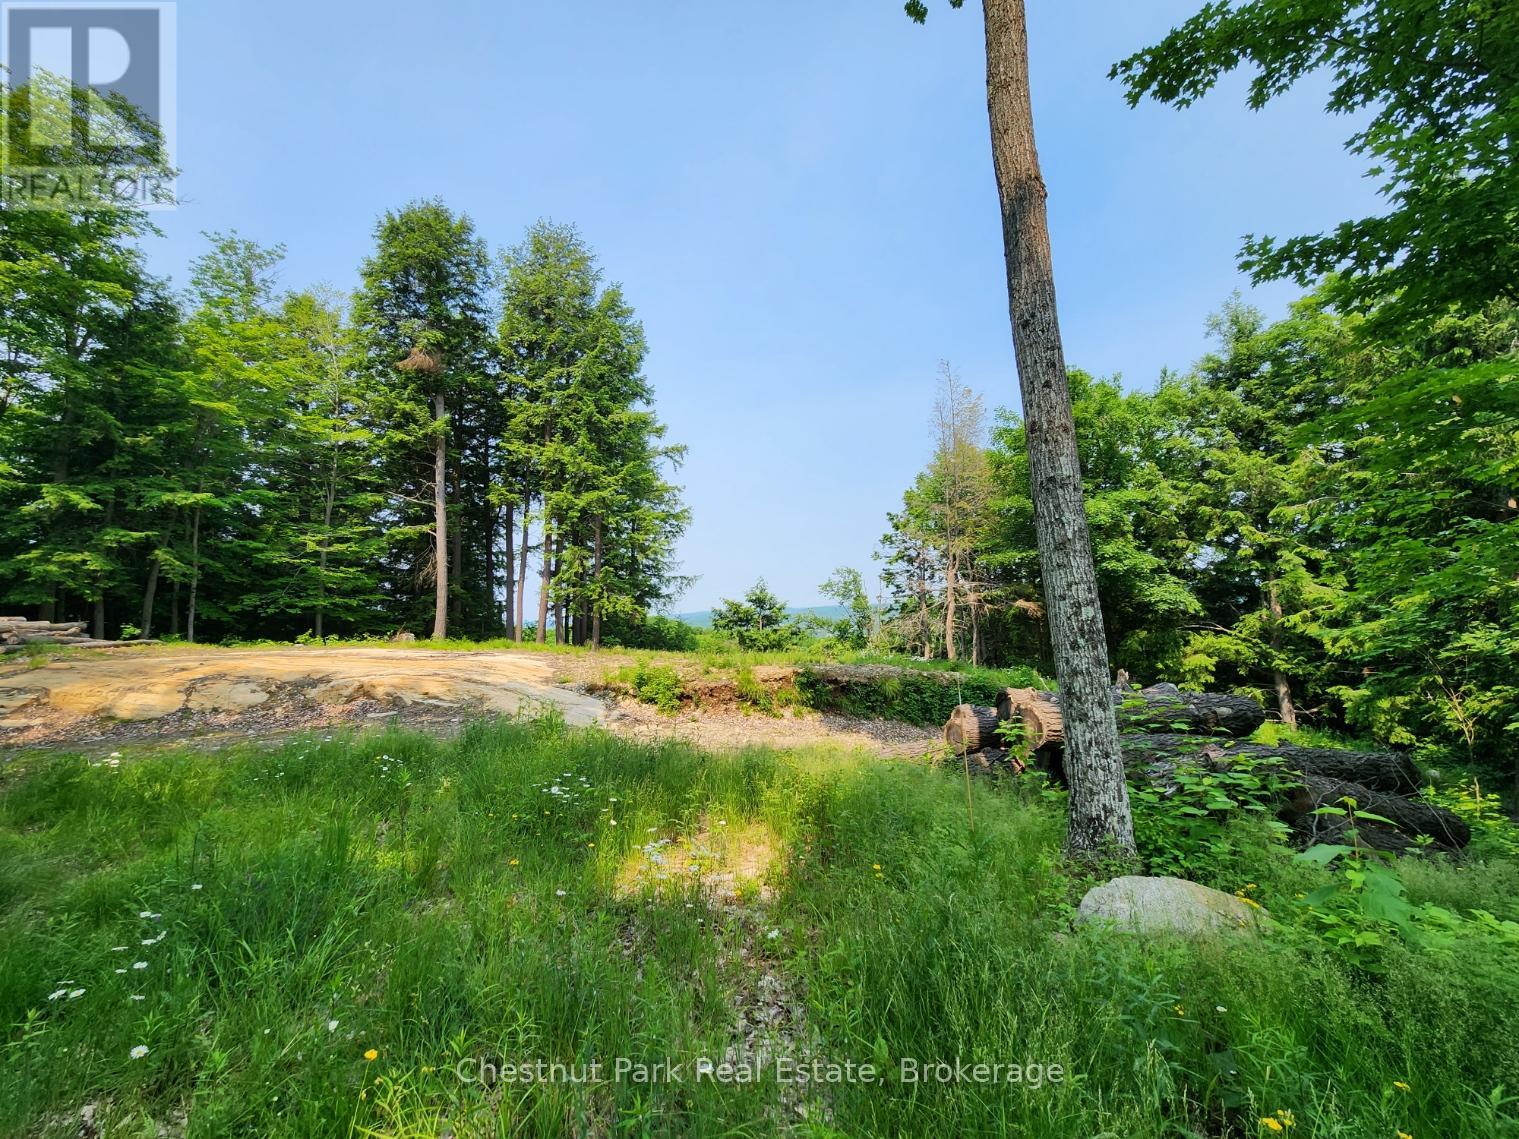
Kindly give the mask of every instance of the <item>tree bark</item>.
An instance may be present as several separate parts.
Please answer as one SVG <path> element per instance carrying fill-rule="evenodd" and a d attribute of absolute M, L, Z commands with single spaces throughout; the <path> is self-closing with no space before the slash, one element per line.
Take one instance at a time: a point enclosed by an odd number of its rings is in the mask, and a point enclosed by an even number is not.
<path fill-rule="evenodd" d="M 945 628 L 946 659 L 951 662 L 956 661 L 956 557 L 952 554 L 946 560 Z"/>
<path fill-rule="evenodd" d="M 145 640 L 151 638 L 156 593 L 161 570 L 161 562 L 156 550 L 151 558 L 148 576 L 144 591 L 140 638 Z"/>
<path fill-rule="evenodd" d="M 540 555 L 541 564 L 536 641 L 541 644 L 546 643 L 549 608 L 549 592 L 552 573 L 552 552 L 550 534 L 550 521 L 546 515 L 543 524 L 543 534 Z"/>
<path fill-rule="evenodd" d="M 1278 667 L 1273 668 L 1273 681 L 1278 703 L 1278 712 L 1280 720 L 1287 728 L 1295 730 L 1298 724 L 1289 677 Z M 1271 632 L 1270 643 L 1274 658 L 1280 660 L 1281 641 L 1281 625 L 1284 615 L 1277 588 L 1277 584 L 1274 580 L 1268 583 L 1268 603 L 1271 620 Z"/>
<path fill-rule="evenodd" d="M 191 532 L 191 573 L 188 590 L 186 636 L 188 643 L 195 643 L 195 627 L 197 611 L 198 580 L 200 571 L 199 560 L 199 540 L 201 516 L 201 509 L 198 505 L 194 510 Z"/>
<path fill-rule="evenodd" d="M 999 722 L 997 708 L 963 704 L 954 709 L 944 728 L 944 739 L 958 756 L 990 747 L 999 746 L 997 731 Z"/>
<path fill-rule="evenodd" d="M 595 521 L 594 540 L 594 578 L 596 585 L 595 596 L 592 603 L 591 634 L 591 642 L 593 650 L 599 650 L 601 646 L 601 612 L 602 604 L 601 583 L 603 563 L 603 532 L 602 521 L 599 516 Z"/>
<path fill-rule="evenodd" d="M 514 602 L 516 587 L 514 537 L 515 533 L 515 522 L 514 503 L 508 501 L 504 506 L 503 531 L 505 542 L 503 563 L 505 568 L 503 599 L 504 618 L 503 623 L 504 636 L 508 639 L 516 639 L 516 624 Z M 492 597 L 493 617 L 495 612 L 494 597 L 494 581 L 492 577 Z"/>
<path fill-rule="evenodd" d="M 1109 680 L 1105 633 L 1095 577 L 1067 375 L 1058 322 L 1053 265 L 1046 212 L 1046 194 L 1035 143 L 1028 65 L 1026 15 L 1023 0 L 983 0 L 987 55 L 988 106 L 992 146 L 1002 216 L 1010 311 L 1030 461 L 1031 489 L 1046 606 L 1062 700 L 1071 795 L 1067 850 L 1072 856 L 1135 855 L 1133 826 Z"/>
<path fill-rule="evenodd" d="M 446 491 L 447 465 L 447 443 L 442 424 L 445 417 L 444 395 L 440 392 L 433 396 L 435 428 L 434 461 L 435 565 L 435 615 L 432 633 L 432 639 L 443 640 L 447 637 L 448 571 L 447 496 Z"/>
<path fill-rule="evenodd" d="M 521 538 L 521 545 L 518 555 L 518 571 L 515 604 L 515 639 L 519 644 L 524 640 L 525 602 L 530 541 L 531 497 L 524 497 Z"/>
<path fill-rule="evenodd" d="M 94 640 L 105 640 L 106 602 L 103 590 L 93 601 L 92 636 Z"/>

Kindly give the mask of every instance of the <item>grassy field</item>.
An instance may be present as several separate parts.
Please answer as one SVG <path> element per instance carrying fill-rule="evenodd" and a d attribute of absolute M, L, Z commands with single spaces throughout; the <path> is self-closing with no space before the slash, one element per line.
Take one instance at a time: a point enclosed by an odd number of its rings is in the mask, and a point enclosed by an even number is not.
<path fill-rule="evenodd" d="M 1294 921 L 1295 897 L 1322 875 L 1238 820 L 1239 882 L 1282 919 L 1269 935 L 1190 943 L 1071 928 L 1071 906 L 1089 884 L 1061 863 L 1062 796 L 1033 780 L 970 789 L 956 772 L 829 752 L 705 755 L 680 746 L 645 747 L 544 722 L 478 724 L 450 742 L 394 733 L 310 738 L 273 749 L 13 759 L 0 776 L 0 1012 L 5 1024 L 0 1134 L 79 1135 L 82 1111 L 100 1135 L 577 1135 L 999 1135 L 1044 1137 L 1312 1136 L 1447 1139 L 1519 1135 L 1519 973 L 1508 944 L 1473 934 L 1433 950 L 1389 944 L 1377 972 L 1356 969 Z M 1519 918 L 1519 873 L 1511 862 L 1410 866 L 1410 898 Z M 598 1082 L 522 1081 L 509 1065 L 601 1063 Z M 960 1075 L 909 1082 L 903 1062 L 956 1063 Z M 753 1062 L 759 1078 L 740 1083 L 715 1066 L 703 1076 L 702 1060 Z M 676 1065 L 680 1081 L 614 1068 L 617 1060 Z M 978 1079 L 973 1063 L 1002 1064 L 997 1082 Z"/>

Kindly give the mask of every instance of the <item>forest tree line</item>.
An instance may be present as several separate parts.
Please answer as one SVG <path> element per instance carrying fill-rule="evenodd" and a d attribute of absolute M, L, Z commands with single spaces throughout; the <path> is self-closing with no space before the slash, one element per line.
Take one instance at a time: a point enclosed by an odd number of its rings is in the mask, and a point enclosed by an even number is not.
<path fill-rule="evenodd" d="M 135 211 L 0 210 L 0 595 L 7 610 L 88 622 L 94 637 L 271 638 L 384 635 L 536 637 L 590 643 L 628 633 L 680 587 L 672 551 L 689 518 L 671 477 L 684 451 L 666 442 L 643 368 L 647 344 L 629 303 L 573 228 L 540 221 L 514 246 L 495 256 L 468 217 L 426 200 L 384 215 L 351 297 L 324 290 L 281 292 L 276 283 L 283 252 L 232 235 L 210 235 L 181 293 L 146 270 L 140 245 L 149 220 Z"/>
<path fill-rule="evenodd" d="M 1394 743 L 1439 741 L 1459 753 L 1511 758 L 1519 748 L 1519 358 L 1519 308 L 1501 299 L 1472 316 L 1445 315 L 1411 335 L 1388 336 L 1376 320 L 1339 312 L 1319 292 L 1274 324 L 1235 299 L 1210 321 L 1218 347 L 1186 374 L 1168 374 L 1151 390 L 1126 390 L 1121 381 L 1072 372 L 1071 384 L 1089 515 L 1111 659 L 1135 679 L 1255 693 L 1287 723 L 1345 724 Z M 903 652 L 994 665 L 1048 658 L 1023 424 L 1005 411 L 988 424 L 981 402 L 946 366 L 940 378 L 933 457 L 892 515 L 881 553 L 888 596 L 887 645 Z"/>

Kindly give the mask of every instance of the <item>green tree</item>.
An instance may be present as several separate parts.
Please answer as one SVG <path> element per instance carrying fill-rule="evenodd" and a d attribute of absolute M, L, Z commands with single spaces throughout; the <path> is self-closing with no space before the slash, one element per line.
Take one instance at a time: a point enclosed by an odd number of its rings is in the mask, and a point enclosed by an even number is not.
<path fill-rule="evenodd" d="M 1328 296 L 1337 305 L 1372 314 L 1385 330 L 1426 321 L 1453 309 L 1467 315 L 1482 311 L 1493 299 L 1519 297 L 1519 162 L 1519 8 L 1508 0 L 1246 0 L 1210 3 L 1160 42 L 1116 64 L 1111 74 L 1123 81 L 1131 106 L 1148 97 L 1185 108 L 1206 95 L 1223 75 L 1243 66 L 1254 68 L 1247 101 L 1258 109 L 1313 72 L 1332 75 L 1327 111 L 1362 116 L 1366 125 L 1351 135 L 1348 148 L 1369 160 L 1390 208 L 1382 215 L 1348 221 L 1326 233 L 1287 239 L 1247 237 L 1241 264 L 1258 281 L 1289 277 L 1308 288 L 1332 272 Z"/>
<path fill-rule="evenodd" d="M 846 615 L 833 622 L 833 632 L 836 639 L 847 647 L 858 649 L 866 648 L 872 638 L 876 615 L 860 572 L 850 567 L 840 567 L 818 588 L 821 595 L 832 599 L 846 610 Z"/>
<path fill-rule="evenodd" d="M 1078 452 L 1058 316 L 1044 183 L 1035 143 L 1029 75 L 1026 15 L 1023 0 L 983 0 L 992 152 L 1001 208 L 1010 315 L 1031 467 L 1035 517 L 1049 631 L 1062 692 L 1067 750 L 1065 766 L 1072 792 L 1067 847 L 1074 856 L 1085 857 L 1107 851 L 1130 857 L 1135 850 L 1132 819 L 1117 732 L 1101 607 L 1083 498 Z M 908 15 L 921 23 L 927 10 L 923 0 L 907 0 Z"/>
<path fill-rule="evenodd" d="M 471 222 L 434 199 L 387 213 L 375 227 L 376 251 L 363 263 L 353 316 L 367 389 L 367 406 L 392 494 L 385 519 L 393 550 L 386 576 L 393 596 L 405 596 L 417 585 L 432 584 L 432 637 L 440 639 L 448 635 L 451 560 L 455 587 L 463 594 L 465 543 L 460 506 L 467 471 L 492 434 L 479 420 L 482 406 L 496 406 L 494 347 L 488 330 L 491 278 L 490 255 Z M 403 622 L 426 611 L 412 603 L 398 608 Z M 484 502 L 489 488 L 478 485 L 470 488 Z M 452 542 L 450 538 L 450 489 L 454 491 Z"/>
<path fill-rule="evenodd" d="M 723 599 L 712 615 L 712 628 L 732 636 L 742 649 L 750 651 L 772 651 L 787 647 L 797 639 L 797 627 L 787 616 L 787 604 L 771 591 L 762 577 L 747 591 L 742 600 Z"/>

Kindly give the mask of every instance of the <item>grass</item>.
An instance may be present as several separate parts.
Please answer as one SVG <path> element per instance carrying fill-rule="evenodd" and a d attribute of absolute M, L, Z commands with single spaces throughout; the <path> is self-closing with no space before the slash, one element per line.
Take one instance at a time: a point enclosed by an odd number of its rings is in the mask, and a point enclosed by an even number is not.
<path fill-rule="evenodd" d="M 1070 905 L 1088 886 L 1060 861 L 1061 797 L 1033 780 L 973 787 L 974 830 L 954 772 L 827 751 L 706 755 L 679 745 L 641 746 L 547 722 L 496 722 L 447 742 L 399 733 L 320 737 L 208 755 L 176 750 L 94 761 L 57 754 L 14 760 L 0 778 L 0 1012 L 7 1033 L 0 1075 L 0 1134 L 77 1135 L 86 1104 L 102 1134 L 423 1135 L 996 1135 L 1062 1137 L 1264 1136 L 1276 1112 L 1292 1112 L 1292 1136 L 1457 1138 L 1519 1135 L 1519 981 L 1511 958 L 1474 939 L 1438 956 L 1392 946 L 1385 975 L 1362 975 L 1296 932 L 1198 942 L 1138 938 L 1069 925 Z M 1413 895 L 1514 917 L 1519 874 L 1511 863 L 1455 867 L 1429 862 L 1409 876 Z M 1267 906 L 1286 918 L 1306 871 L 1262 844 L 1249 868 Z M 478 1081 L 481 1065 L 603 1062 L 602 1083 Z M 1018 1082 L 945 1081 L 904 1082 L 902 1061 L 953 1062 L 1019 1065 Z M 775 1059 L 876 1065 L 881 1082 L 777 1083 Z M 768 1047 L 765 1077 L 749 1084 L 698 1078 L 696 1061 Z M 681 1083 L 610 1078 L 616 1057 L 684 1066 Z"/>

